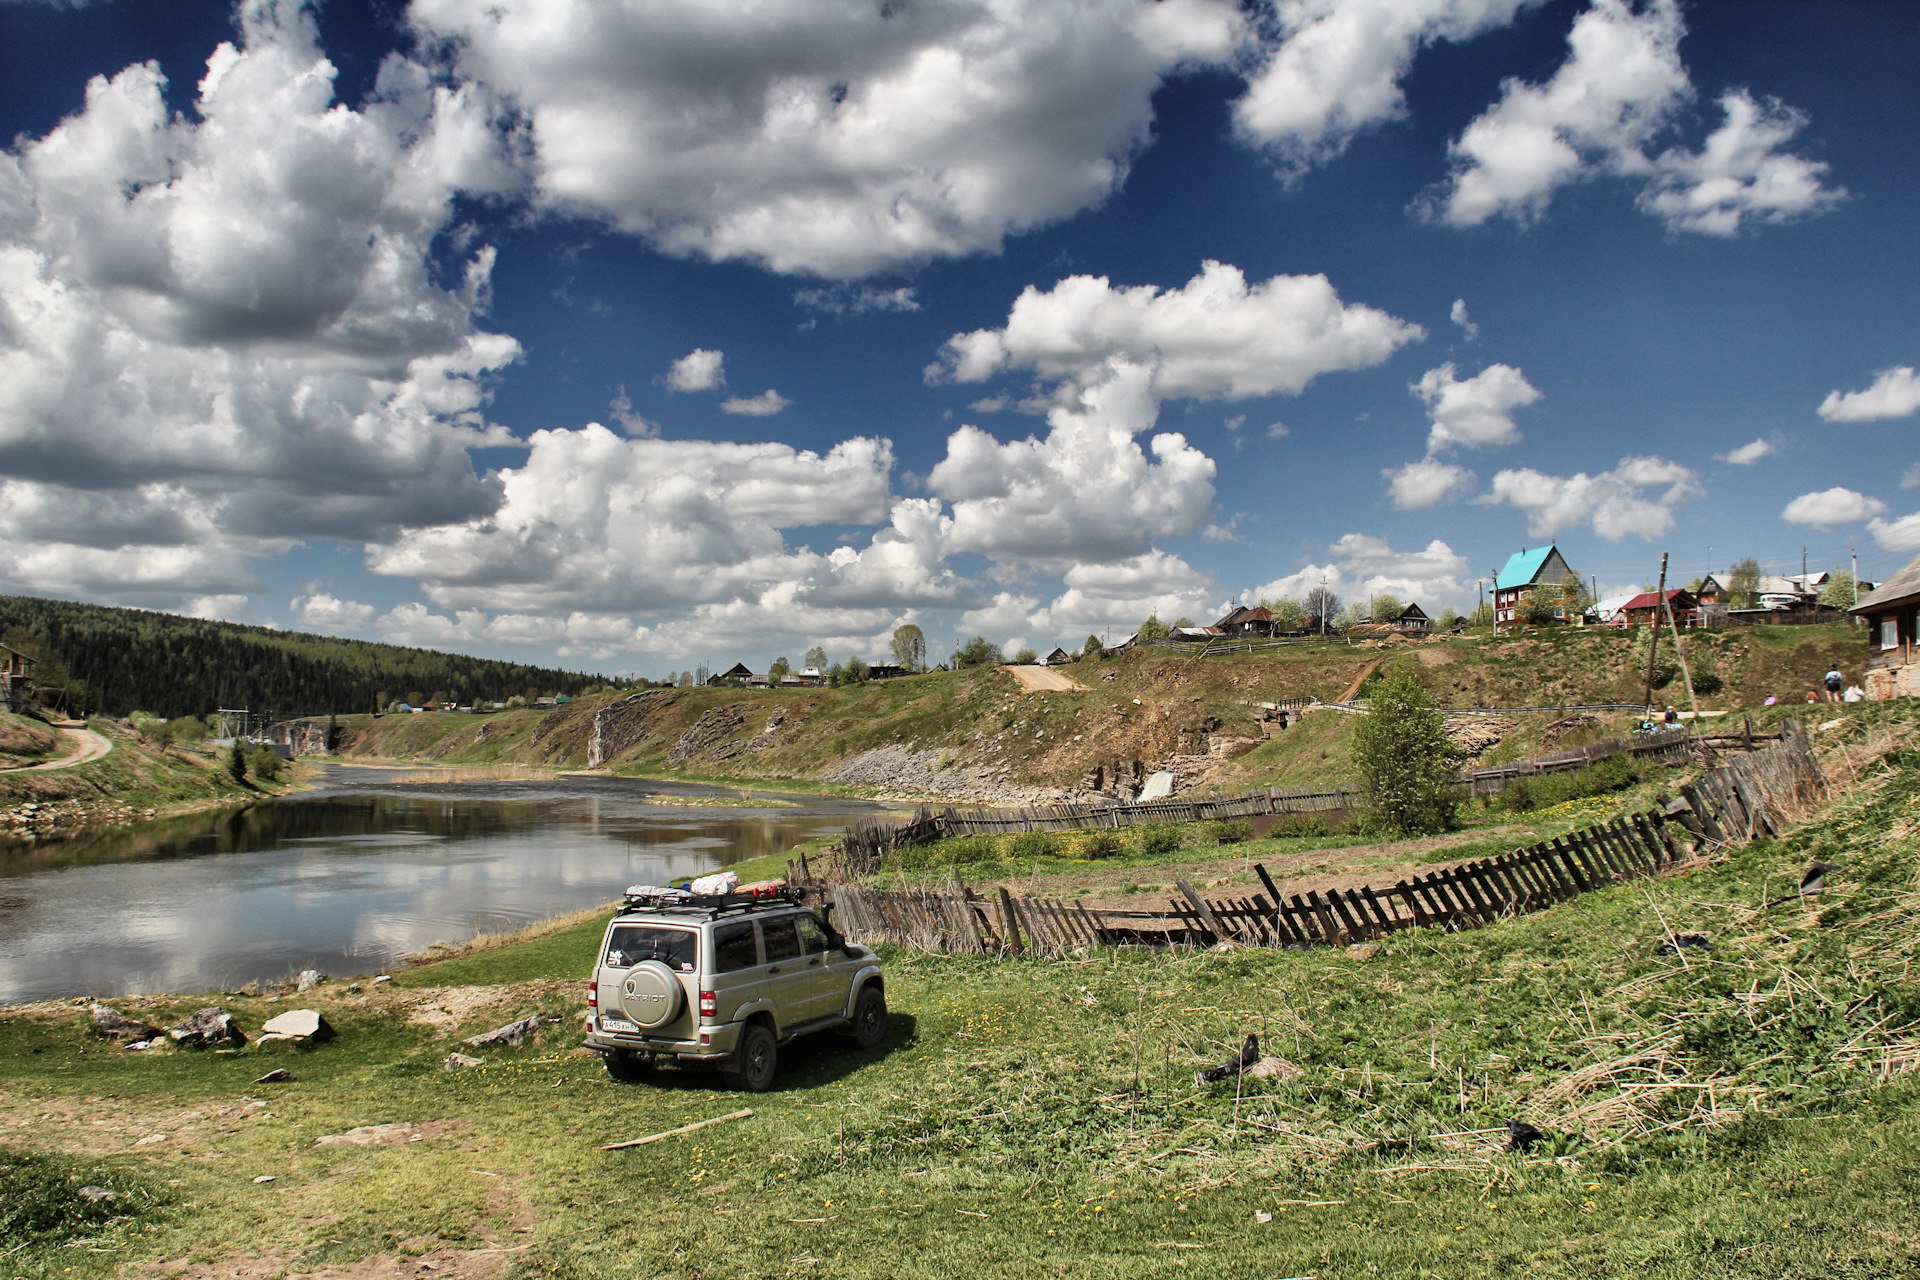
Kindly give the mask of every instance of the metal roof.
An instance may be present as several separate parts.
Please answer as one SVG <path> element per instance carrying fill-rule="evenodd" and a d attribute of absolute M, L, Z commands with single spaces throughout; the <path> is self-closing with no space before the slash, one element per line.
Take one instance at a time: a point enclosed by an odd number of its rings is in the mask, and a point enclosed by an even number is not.
<path fill-rule="evenodd" d="M 1555 551 L 1555 545 L 1551 543 L 1543 547 L 1521 551 L 1514 554 L 1496 576 L 1495 585 L 1497 590 L 1512 589 L 1533 583 L 1550 555 Z"/>

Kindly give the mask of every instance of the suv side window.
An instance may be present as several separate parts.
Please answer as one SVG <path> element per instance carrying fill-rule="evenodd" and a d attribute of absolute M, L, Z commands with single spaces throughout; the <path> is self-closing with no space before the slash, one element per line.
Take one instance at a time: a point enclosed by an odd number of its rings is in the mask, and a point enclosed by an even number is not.
<path fill-rule="evenodd" d="M 771 963 L 796 957 L 801 954 L 799 939 L 796 931 L 794 918 L 788 917 L 783 919 L 763 921 L 761 927 L 764 941 L 766 962 Z"/>
<path fill-rule="evenodd" d="M 830 945 L 828 935 L 815 916 L 810 913 L 796 917 L 803 950 L 809 954 L 822 953 L 830 949 Z"/>
<path fill-rule="evenodd" d="M 726 973 L 754 967 L 759 963 L 754 927 L 750 921 L 717 927 L 712 932 L 714 951 L 712 973 Z"/>

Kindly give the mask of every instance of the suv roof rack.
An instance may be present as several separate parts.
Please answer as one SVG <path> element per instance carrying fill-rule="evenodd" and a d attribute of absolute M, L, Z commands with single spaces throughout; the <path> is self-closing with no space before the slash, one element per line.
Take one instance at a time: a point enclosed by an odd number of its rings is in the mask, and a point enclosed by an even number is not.
<path fill-rule="evenodd" d="M 763 893 L 711 895 L 696 895 L 685 889 L 635 884 L 626 890 L 620 909 L 622 913 L 634 910 L 679 911 L 703 914 L 714 914 L 801 905 L 805 894 L 783 886 Z"/>

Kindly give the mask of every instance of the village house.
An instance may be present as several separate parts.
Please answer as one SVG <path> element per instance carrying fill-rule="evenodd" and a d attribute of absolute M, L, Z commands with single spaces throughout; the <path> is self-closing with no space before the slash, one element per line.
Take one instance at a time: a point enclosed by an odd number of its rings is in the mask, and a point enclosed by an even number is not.
<path fill-rule="evenodd" d="M 10 712 L 24 710 L 29 702 L 33 687 L 33 673 L 37 662 L 34 658 L 0 644 L 0 701 Z"/>
<path fill-rule="evenodd" d="M 1399 631 L 1411 633 L 1423 633 L 1431 631 L 1432 621 L 1416 603 L 1411 603 L 1392 620 L 1393 626 Z"/>
<path fill-rule="evenodd" d="M 1578 578 L 1554 544 L 1515 553 L 1495 576 L 1494 606 L 1496 623 L 1508 623 L 1526 619 L 1536 596 L 1551 607 L 1556 619 L 1564 621 L 1571 617 L 1571 609 L 1579 595 Z"/>
<path fill-rule="evenodd" d="M 1248 638 L 1274 635 L 1274 620 L 1270 611 L 1263 607 L 1249 607 L 1241 606 L 1233 609 L 1215 623 L 1212 629 L 1228 637 Z"/>
<path fill-rule="evenodd" d="M 1618 616 L 1628 625 L 1665 625 L 1667 619 L 1660 592 L 1642 592 L 1631 598 L 1620 608 Z M 1701 602 L 1691 592 L 1678 588 L 1670 588 L 1665 593 L 1666 606 L 1672 609 L 1674 625 L 1688 627 L 1701 625 Z"/>
<path fill-rule="evenodd" d="M 1056 646 L 1052 651 L 1040 660 L 1039 665 L 1051 667 L 1070 664 L 1073 660 L 1072 656 L 1067 653 L 1064 648 Z"/>
<path fill-rule="evenodd" d="M 1920 694 L 1920 613 L 1920 557 L 1916 557 L 1885 583 L 1860 599 L 1849 612 L 1866 623 L 1869 649 L 1865 682 L 1866 697 L 1875 701 Z"/>
<path fill-rule="evenodd" d="M 708 687 L 718 687 L 743 684 L 753 679 L 754 674 L 744 663 L 736 662 L 733 666 L 710 677 L 707 682 Z"/>

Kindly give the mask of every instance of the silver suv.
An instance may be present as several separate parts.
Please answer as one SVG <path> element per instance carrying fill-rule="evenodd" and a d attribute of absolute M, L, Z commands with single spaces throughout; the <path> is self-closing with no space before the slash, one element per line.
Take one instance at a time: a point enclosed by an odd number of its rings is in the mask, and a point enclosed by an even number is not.
<path fill-rule="evenodd" d="M 663 1056 L 718 1066 L 732 1088 L 760 1093 L 771 1087 L 777 1068 L 778 1046 L 815 1031 L 836 1030 L 866 1049 L 878 1045 L 888 1027 L 883 976 L 874 953 L 841 937 L 827 922 L 790 896 L 695 896 L 683 890 L 635 886 L 607 928 L 587 995 L 591 1011 L 586 1045 L 602 1055 L 610 1075 L 621 1080 L 639 1079 Z"/>

